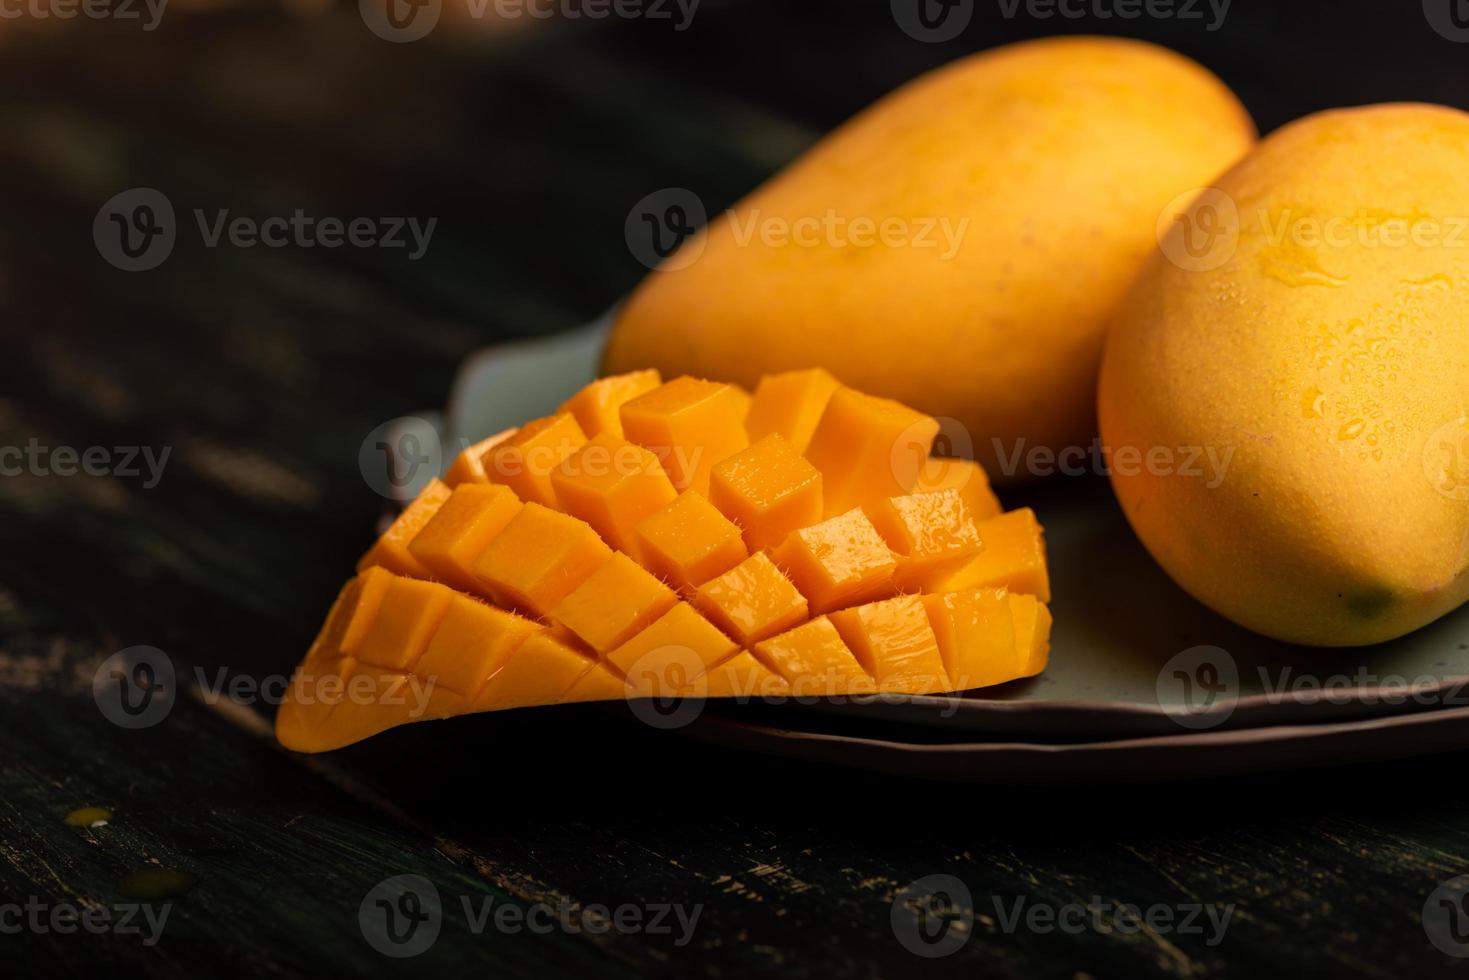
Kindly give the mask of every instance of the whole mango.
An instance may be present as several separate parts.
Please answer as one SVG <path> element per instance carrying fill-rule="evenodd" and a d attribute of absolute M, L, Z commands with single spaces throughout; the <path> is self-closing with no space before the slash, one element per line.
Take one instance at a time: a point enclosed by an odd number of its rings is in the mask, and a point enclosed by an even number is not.
<path fill-rule="evenodd" d="M 1197 63 L 1149 44 L 1116 39 L 1078 38 L 1020 43 L 961 60 L 911 82 L 852 119 L 687 242 L 644 281 L 620 311 L 603 363 L 607 373 L 654 366 L 663 372 L 729 379 L 750 386 L 764 373 L 821 365 L 845 383 L 962 423 L 978 456 L 998 479 L 1025 477 L 1031 449 L 1087 445 L 1095 434 L 1095 386 L 1104 322 L 1153 248 L 1157 213 L 1174 197 L 1206 184 L 1251 147 L 1256 131 L 1230 90 Z"/>
<path fill-rule="evenodd" d="M 1284 640 L 1319 645 L 1364 645 L 1404 634 L 1450 611 L 1469 598 L 1469 150 L 1469 114 L 1428 105 L 1384 105 L 1316 114 L 1277 131 L 1178 215 L 1120 310 L 1106 348 L 1099 393 L 1100 424 L 1118 499 L 1142 541 L 1177 582 L 1201 601 L 1249 628 Z"/>

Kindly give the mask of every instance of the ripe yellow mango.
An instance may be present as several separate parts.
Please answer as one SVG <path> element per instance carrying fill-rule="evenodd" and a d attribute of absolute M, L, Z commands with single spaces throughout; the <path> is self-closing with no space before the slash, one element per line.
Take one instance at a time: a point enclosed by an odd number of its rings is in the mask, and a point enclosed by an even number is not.
<path fill-rule="evenodd" d="M 1278 130 L 1179 215 L 1117 317 L 1100 375 L 1099 414 L 1117 496 L 1143 543 L 1182 587 L 1219 612 L 1256 631 L 1290 641 L 1320 645 L 1369 644 L 1411 632 L 1469 598 L 1469 427 L 1469 114 L 1426 105 L 1385 105 L 1317 114 Z M 1216 465 L 1183 469 L 1188 456 L 1203 451 Z"/>
<path fill-rule="evenodd" d="M 1095 433 L 1094 395 L 1104 322 L 1155 245 L 1155 218 L 1172 198 L 1206 184 L 1247 150 L 1254 140 L 1254 125 L 1230 91 L 1200 65 L 1152 45 L 1120 39 L 1070 38 L 1011 45 L 968 58 L 916 79 L 858 115 L 683 245 L 629 297 L 615 324 L 602 366 L 611 373 L 654 365 L 668 378 L 683 374 L 730 379 L 751 388 L 764 373 L 824 366 L 844 384 L 901 402 L 932 416 L 954 418 L 968 430 L 976 457 L 1001 479 L 996 448 L 1087 445 Z"/>

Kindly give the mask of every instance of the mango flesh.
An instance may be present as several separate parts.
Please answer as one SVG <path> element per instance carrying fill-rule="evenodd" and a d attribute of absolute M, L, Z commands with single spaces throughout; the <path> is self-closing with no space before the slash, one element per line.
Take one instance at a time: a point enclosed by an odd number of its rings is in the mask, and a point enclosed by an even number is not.
<path fill-rule="evenodd" d="M 1155 46 L 1117 38 L 1049 39 L 1003 47 L 948 65 L 904 86 L 846 123 L 688 242 L 642 283 L 621 310 L 604 356 L 608 373 L 655 365 L 668 377 L 683 373 L 730 379 L 753 389 L 763 373 L 823 367 L 844 384 L 959 422 L 968 432 L 973 454 L 999 480 L 1026 476 L 997 470 L 996 440 L 1008 455 L 1017 448 L 1089 445 L 1095 431 L 1095 383 L 1105 321 L 1155 245 L 1155 216 L 1174 197 L 1206 184 L 1250 148 L 1256 134 L 1250 118 L 1227 88 L 1199 65 Z"/>
<path fill-rule="evenodd" d="M 1452 610 L 1469 598 L 1469 472 L 1464 467 L 1469 393 L 1469 114 L 1427 105 L 1385 105 L 1315 114 L 1275 132 L 1180 217 L 1121 309 L 1108 344 L 1100 381 L 1099 415 L 1117 497 L 1145 546 L 1181 586 L 1217 611 L 1251 629 L 1283 640 L 1316 645 L 1366 645 L 1402 635 Z M 1182 473 L 1185 452 L 1211 451 L 1218 463 Z M 1119 463 L 1124 446 L 1145 457 Z M 1205 226 L 1217 229 L 1212 253 Z"/>
<path fill-rule="evenodd" d="M 905 477 L 924 471 L 936 426 L 919 412 L 839 387 L 799 398 L 817 459 L 807 458 L 775 431 L 748 445 L 747 402 L 733 386 L 683 377 L 649 389 L 644 373 L 601 380 L 567 403 L 567 411 L 468 450 L 481 460 L 455 459 L 456 487 L 432 482 L 364 557 L 295 675 L 276 722 L 279 741 L 300 751 L 326 751 L 407 722 L 525 706 L 648 696 L 783 697 L 885 692 L 934 693 L 973 688 L 1033 675 L 1045 668 L 1050 621 L 1041 602 L 1023 591 L 1044 555 L 1040 526 L 1029 518 L 1017 534 L 997 535 L 983 585 L 946 586 L 949 571 L 987 554 L 980 529 L 1000 518 L 976 518 L 958 487 L 904 491 Z M 866 505 L 824 518 L 823 481 L 829 477 Z M 821 448 L 821 431 L 843 433 L 868 451 L 848 457 Z M 583 432 L 570 410 L 591 404 L 598 408 L 596 435 L 571 449 Z M 659 460 L 678 461 L 684 474 L 707 473 L 676 493 Z M 620 438 L 605 413 L 612 396 L 634 390 L 619 407 Z"/>

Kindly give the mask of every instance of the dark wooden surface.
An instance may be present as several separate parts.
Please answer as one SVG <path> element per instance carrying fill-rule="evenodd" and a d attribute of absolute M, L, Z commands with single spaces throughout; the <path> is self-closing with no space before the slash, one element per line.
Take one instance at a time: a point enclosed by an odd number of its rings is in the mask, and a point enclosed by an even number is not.
<path fill-rule="evenodd" d="M 258 680 L 290 671 L 382 508 L 357 469 L 357 446 L 378 422 L 441 402 L 457 361 L 485 342 L 570 328 L 603 310 L 641 274 L 621 237 L 627 208 L 650 190 L 678 184 L 722 206 L 861 104 L 934 63 L 1017 36 L 1110 25 L 984 17 L 957 43 L 923 46 L 895 31 L 886 6 L 707 3 L 688 31 L 631 23 L 442 28 L 427 42 L 390 46 L 366 32 L 353 6 L 312 14 L 245 5 L 198 16 L 172 9 L 155 33 L 107 21 L 0 27 L 0 445 L 172 447 L 162 480 L 25 473 L 0 479 L 0 902 L 116 904 L 128 874 L 155 865 L 191 875 L 156 946 L 122 934 L 0 933 L 5 966 L 72 974 L 304 976 L 425 970 L 486 975 L 1181 977 L 1462 975 L 1427 942 L 1419 912 L 1436 883 L 1469 870 L 1467 755 L 1258 778 L 1138 788 L 991 789 L 898 781 L 716 750 L 588 709 L 514 713 L 405 729 L 320 760 L 289 756 L 268 738 L 269 705 L 227 709 L 184 695 L 158 727 L 128 732 L 106 721 L 91 698 L 92 671 L 112 652 L 141 643 L 162 648 L 187 677 L 194 667 Z M 1205 60 L 1241 92 L 1265 128 L 1322 106 L 1397 97 L 1469 101 L 1469 58 L 1425 28 L 1413 3 L 1363 8 L 1237 0 L 1224 31 L 1142 21 L 1131 27 Z M 124 273 L 102 262 L 89 234 L 94 213 L 115 192 L 138 185 L 163 190 L 179 212 L 439 217 L 429 253 L 416 264 L 385 250 L 204 248 L 183 222 L 175 254 L 151 273 Z M 679 948 L 668 936 L 472 933 L 457 912 L 459 900 L 702 906 L 693 942 Z M 1038 902 L 1219 903 L 1237 908 L 1223 943 L 1172 934 L 1004 933 L 989 898 Z M 413 960 L 385 959 L 363 940 L 357 906 L 375 882 L 410 872 L 433 880 L 450 910 L 439 942 Z M 980 909 L 972 940 L 953 957 L 921 961 L 896 942 L 888 917 L 896 888 L 940 872 L 964 881 Z M 84 805 L 111 809 L 111 823 L 91 830 L 66 826 L 65 814 Z"/>

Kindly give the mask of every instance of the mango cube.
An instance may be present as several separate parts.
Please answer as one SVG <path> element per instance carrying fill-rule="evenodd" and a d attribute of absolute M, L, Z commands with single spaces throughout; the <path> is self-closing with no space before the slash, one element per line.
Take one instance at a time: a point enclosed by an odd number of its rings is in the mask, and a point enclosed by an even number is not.
<path fill-rule="evenodd" d="M 1013 593 L 1035 595 L 1042 603 L 1051 600 L 1042 528 L 1030 508 L 1021 508 L 978 523 L 978 530 L 984 545 L 983 550 L 937 586 L 935 591 L 959 591 L 964 589 L 1004 587 Z"/>
<path fill-rule="evenodd" d="M 514 428 L 509 428 L 470 445 L 460 452 L 444 475 L 443 480 L 451 489 L 465 482 L 485 483 L 489 481 L 484 469 L 483 458 L 491 449 L 513 436 L 518 430 Z"/>
<path fill-rule="evenodd" d="M 657 454 L 676 489 L 681 492 L 691 488 L 703 493 L 707 491 L 710 471 L 714 465 L 746 447 L 748 439 L 743 422 L 741 392 L 730 385 L 683 376 L 628 401 L 621 406 L 621 420 L 626 438 L 647 448 Z"/>
<path fill-rule="evenodd" d="M 629 689 L 648 689 L 652 695 L 680 689 L 735 652 L 739 646 L 685 602 L 681 602 L 629 640 L 607 654 L 606 659 L 627 677 Z"/>
<path fill-rule="evenodd" d="M 958 490 L 950 489 L 889 498 L 867 508 L 866 512 L 887 544 L 899 556 L 893 582 L 900 591 L 929 591 L 981 551 L 983 546 L 980 534 Z"/>
<path fill-rule="evenodd" d="M 895 557 L 862 509 L 856 508 L 791 534 L 772 554 L 775 561 L 788 575 L 808 601 L 812 613 L 817 614 L 883 597 L 893 591 L 892 578 L 897 566 Z"/>
<path fill-rule="evenodd" d="M 596 662 L 556 639 L 543 629 L 531 635 L 481 687 L 469 709 L 473 711 L 487 711 L 533 704 L 560 704 L 581 678 L 596 667 Z"/>
<path fill-rule="evenodd" d="M 463 595 L 455 595 L 414 670 L 419 677 L 441 689 L 472 699 L 484 681 L 502 666 L 529 637 L 544 628 L 536 622 Z"/>
<path fill-rule="evenodd" d="M 864 669 L 874 676 L 881 691 L 916 693 L 952 690 L 943 659 L 922 598 L 916 595 L 906 595 L 834 612 L 829 617 Z"/>
<path fill-rule="evenodd" d="M 807 601 L 764 552 L 757 552 L 730 570 L 699 587 L 692 601 L 697 609 L 742 646 L 747 646 L 796 626 L 808 618 Z"/>
<path fill-rule="evenodd" d="M 632 553 L 635 547 L 635 529 L 641 521 L 665 507 L 677 497 L 677 493 L 654 453 L 604 431 L 567 457 L 550 476 L 560 509 L 587 522 L 615 549 Z"/>
<path fill-rule="evenodd" d="M 580 677 L 562 699 L 562 703 L 593 701 L 620 700 L 628 697 L 625 680 L 613 670 L 604 664 L 598 663 Z"/>
<path fill-rule="evenodd" d="M 792 532 L 819 522 L 823 518 L 822 475 L 778 434 L 769 434 L 744 450 L 717 464 L 711 472 L 709 499 L 721 512 L 741 526 L 747 549 L 755 551 L 777 546 Z"/>
<path fill-rule="evenodd" d="M 429 521 L 451 494 L 451 489 L 441 481 L 434 479 L 407 506 L 357 563 L 358 572 L 374 566 L 380 566 L 393 574 L 427 578 L 431 574 L 409 550 L 409 543 Z"/>
<path fill-rule="evenodd" d="M 1046 605 L 1034 595 L 1011 593 L 1007 596 L 1015 626 L 1017 649 L 1026 656 L 1020 676 L 1033 676 L 1043 671 L 1047 665 L 1052 617 Z"/>
<path fill-rule="evenodd" d="M 819 421 L 806 452 L 807 459 L 823 474 L 826 515 L 842 513 L 853 507 L 910 492 L 916 484 L 940 427 L 936 420 L 894 401 L 868 395 L 843 387 L 833 393 Z"/>
<path fill-rule="evenodd" d="M 621 406 L 626 402 L 658 387 L 663 382 L 657 369 L 646 369 L 599 379 L 590 383 L 561 405 L 558 412 L 573 414 L 585 435 L 591 438 L 605 434 L 621 439 L 624 435 L 620 415 Z"/>
<path fill-rule="evenodd" d="M 876 682 L 863 668 L 828 617 L 819 616 L 799 626 L 756 644 L 752 651 L 759 660 L 788 682 L 793 696 L 865 694 L 877 691 Z"/>
<path fill-rule="evenodd" d="M 478 586 L 471 567 L 492 539 L 498 535 L 521 508 L 521 502 L 509 487 L 497 484 L 466 482 L 456 487 L 433 516 L 409 543 L 408 550 L 434 577 L 461 591 L 474 592 Z"/>
<path fill-rule="evenodd" d="M 380 566 L 372 566 L 359 574 L 343 589 L 317 642 L 321 645 L 323 659 L 329 660 L 341 657 L 355 657 L 374 622 L 389 585 L 395 580 L 396 576 Z"/>
<path fill-rule="evenodd" d="M 952 488 L 960 492 L 974 520 L 984 520 L 1002 513 L 1002 508 L 991 487 L 989 479 L 983 467 L 975 461 L 967 459 L 930 457 L 924 464 L 912 492 L 927 492 Z"/>
<path fill-rule="evenodd" d="M 587 438 L 571 414 L 560 414 L 529 422 L 508 438 L 492 447 L 482 458 L 483 467 L 488 481 L 508 485 L 524 501 L 554 508 L 556 500 L 550 477 L 563 460 L 585 444 Z"/>
<path fill-rule="evenodd" d="M 751 441 L 757 441 L 772 433 L 780 434 L 798 454 L 805 452 L 828 401 L 839 386 L 837 380 L 821 367 L 773 374 L 765 375 L 757 385 L 745 425 Z"/>
<path fill-rule="evenodd" d="M 706 673 L 701 696 L 712 698 L 732 697 L 745 701 L 757 699 L 784 697 L 790 695 L 790 684 L 782 677 L 762 664 L 749 650 L 741 652 L 710 670 Z"/>
<path fill-rule="evenodd" d="M 434 632 L 445 615 L 454 592 L 442 584 L 397 576 L 389 582 L 376 615 L 356 655 L 358 662 L 396 671 L 408 671 L 412 668 L 426 648 Z"/>
<path fill-rule="evenodd" d="M 747 557 L 740 528 L 725 517 L 703 496 L 695 491 L 687 491 L 657 513 L 644 520 L 636 529 L 637 557 L 647 569 L 662 577 L 686 595 L 709 580 L 727 571 Z"/>
<path fill-rule="evenodd" d="M 655 576 L 619 552 L 595 571 L 579 586 L 558 603 L 552 611 L 552 617 L 597 653 L 605 653 L 622 644 L 672 608 L 678 600 L 677 595 Z"/>
<path fill-rule="evenodd" d="M 1025 675 L 1029 652 L 1017 649 L 1017 632 L 1009 596 L 1004 589 L 973 589 L 957 592 L 926 595 L 922 597 L 949 676 L 956 690 L 967 690 L 1002 683 Z"/>
<path fill-rule="evenodd" d="M 612 556 L 611 550 L 587 523 L 536 503 L 527 503 L 492 541 L 471 569 L 479 583 L 500 605 L 516 607 L 544 619 L 555 606 Z"/>

